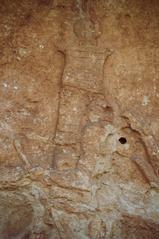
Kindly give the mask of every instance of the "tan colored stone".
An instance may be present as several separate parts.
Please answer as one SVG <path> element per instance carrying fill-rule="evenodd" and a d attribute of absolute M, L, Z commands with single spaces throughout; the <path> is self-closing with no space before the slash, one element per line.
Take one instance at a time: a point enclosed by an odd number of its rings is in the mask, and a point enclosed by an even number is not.
<path fill-rule="evenodd" d="M 155 223 L 152 222 L 154 221 L 146 220 L 145 220 L 140 217 L 127 215 L 123 215 L 123 217 L 120 222 L 116 222 L 114 225 L 114 230 L 115 228 L 116 232 L 114 231 L 115 234 L 118 233 L 117 236 L 113 236 L 112 234 L 112 238 L 137 238 L 135 239 L 142 238 L 152 238 L 157 239 L 159 236 L 159 225 Z"/>
<path fill-rule="evenodd" d="M 0 157 L 0 239 L 69 239 L 158 238 L 159 198 L 159 126 L 159 109 L 158 105 L 159 91 L 158 69 L 159 65 L 159 29 L 159 1 L 126 0 L 122 1 L 112 0 L 41 0 L 17 1 L 8 0 L 0 2 Z"/>

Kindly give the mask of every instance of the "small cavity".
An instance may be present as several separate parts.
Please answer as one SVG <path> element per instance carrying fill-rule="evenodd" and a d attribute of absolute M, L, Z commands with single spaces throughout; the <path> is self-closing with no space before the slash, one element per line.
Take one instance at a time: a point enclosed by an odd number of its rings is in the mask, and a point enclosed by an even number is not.
<path fill-rule="evenodd" d="M 125 137 L 121 137 L 120 136 L 119 141 L 121 144 L 126 144 L 127 143 L 127 139 Z"/>

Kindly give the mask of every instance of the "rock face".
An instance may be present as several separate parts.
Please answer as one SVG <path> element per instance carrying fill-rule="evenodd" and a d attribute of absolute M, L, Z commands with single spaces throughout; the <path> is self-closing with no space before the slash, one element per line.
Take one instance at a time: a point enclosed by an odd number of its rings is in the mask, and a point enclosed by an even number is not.
<path fill-rule="evenodd" d="M 126 0 L 122 1 L 112 0 L 53 0 L 6 1 L 0 0 L 0 7 L 0 64 L 0 174 L 0 239 L 98 239 L 159 238 L 159 127 L 159 22 L 159 1 Z"/>

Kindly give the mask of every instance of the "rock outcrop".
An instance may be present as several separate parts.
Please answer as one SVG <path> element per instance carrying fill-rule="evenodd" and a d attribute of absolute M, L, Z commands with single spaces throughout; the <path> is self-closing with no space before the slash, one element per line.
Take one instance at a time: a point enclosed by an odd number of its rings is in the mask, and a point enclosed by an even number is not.
<path fill-rule="evenodd" d="M 126 0 L 122 1 L 112 0 L 53 0 L 6 1 L 0 0 L 0 57 L 0 166 L 0 239 L 94 239 L 159 238 L 159 130 L 158 126 L 159 120 L 159 73 L 159 5 L 158 1 Z"/>

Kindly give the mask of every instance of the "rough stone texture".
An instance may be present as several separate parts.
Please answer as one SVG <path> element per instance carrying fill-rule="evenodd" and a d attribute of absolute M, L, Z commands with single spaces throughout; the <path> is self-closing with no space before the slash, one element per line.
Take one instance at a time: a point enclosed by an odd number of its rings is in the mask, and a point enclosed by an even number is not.
<path fill-rule="evenodd" d="M 0 146 L 0 239 L 135 239 L 159 239 L 159 117 L 159 4 L 157 0 L 121 0 L 27 0 L 0 0 L 0 7 Z"/>

